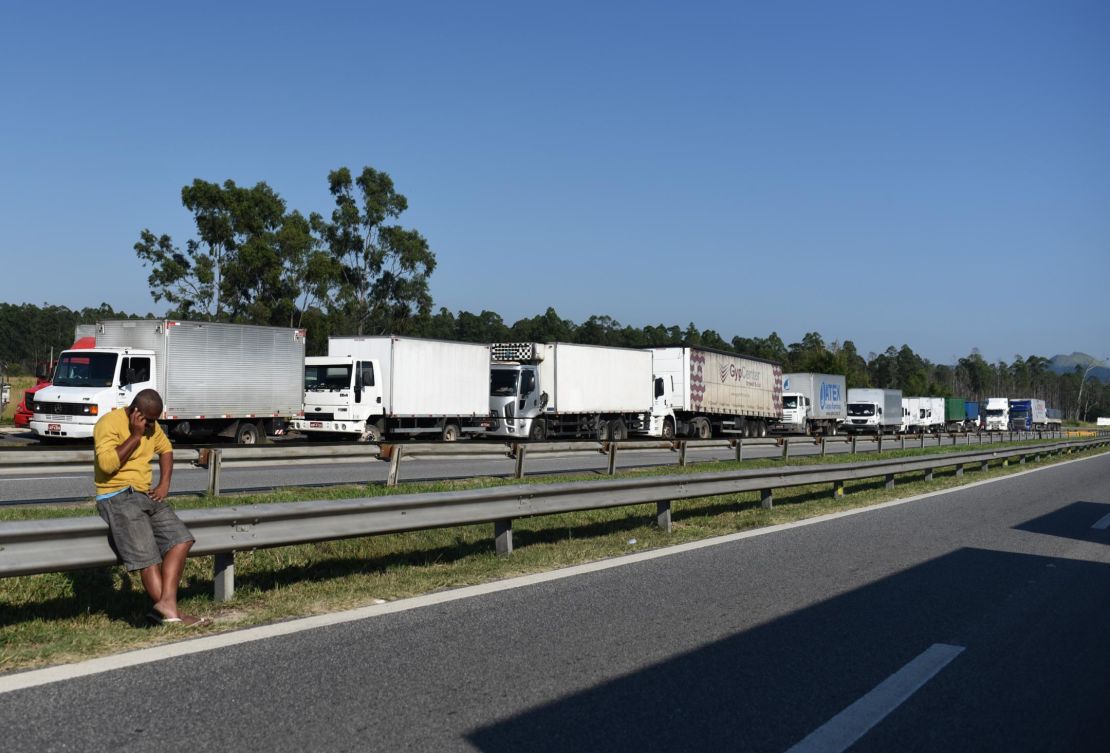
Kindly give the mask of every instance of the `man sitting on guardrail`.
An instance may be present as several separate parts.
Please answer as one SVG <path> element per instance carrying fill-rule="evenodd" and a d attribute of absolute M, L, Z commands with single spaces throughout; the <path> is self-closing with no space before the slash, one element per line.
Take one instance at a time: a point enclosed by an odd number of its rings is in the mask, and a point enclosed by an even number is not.
<path fill-rule="evenodd" d="M 96 504 L 99 514 L 109 525 L 112 544 L 128 571 L 140 571 L 143 586 L 154 603 L 146 619 L 152 624 L 193 626 L 207 622 L 202 618 L 178 614 L 177 591 L 188 552 L 195 539 L 166 501 L 173 467 L 172 447 L 157 421 L 163 410 L 163 402 L 156 390 L 148 389 L 138 393 L 129 407 L 111 411 L 98 420 L 94 428 Z M 160 476 L 158 485 L 152 488 L 151 460 L 156 453 L 159 457 Z"/>

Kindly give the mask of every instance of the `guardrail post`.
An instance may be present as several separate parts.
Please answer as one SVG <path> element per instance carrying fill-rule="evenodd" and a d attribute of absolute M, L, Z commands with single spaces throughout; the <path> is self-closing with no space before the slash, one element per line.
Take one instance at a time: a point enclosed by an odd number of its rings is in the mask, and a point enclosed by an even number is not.
<path fill-rule="evenodd" d="M 1023 465 L 1026 464 L 1026 454 L 1025 456 L 1024 454 L 1019 456 L 1018 463 L 1019 465 Z"/>
<path fill-rule="evenodd" d="M 844 481 L 833 481 L 833 498 L 844 498 Z"/>
<path fill-rule="evenodd" d="M 891 490 L 895 488 L 895 477 L 893 473 L 889 474 L 886 474 L 884 488 L 888 490 Z"/>
<path fill-rule="evenodd" d="M 929 468 L 925 470 L 924 477 L 924 481 L 930 482 L 934 480 L 934 468 Z"/>
<path fill-rule="evenodd" d="M 738 437 L 736 441 L 735 452 L 736 450 L 736 462 L 743 462 L 743 437 Z"/>
<path fill-rule="evenodd" d="M 214 592 L 214 600 L 218 602 L 227 601 L 233 598 L 234 594 L 234 552 L 218 553 L 214 556 L 213 570 Z"/>
<path fill-rule="evenodd" d="M 877 436 L 877 450 L 880 455 L 883 450 L 883 440 L 884 434 L 880 431 Z"/>
<path fill-rule="evenodd" d="M 826 455 L 827 447 L 826 437 L 822 435 L 819 439 L 821 449 L 820 452 L 821 457 L 824 457 Z"/>
<path fill-rule="evenodd" d="M 616 472 L 616 467 L 618 446 L 616 442 L 610 442 L 608 448 L 608 475 L 613 476 Z"/>
<path fill-rule="evenodd" d="M 955 477 L 963 477 L 964 473 L 964 464 L 956 464 L 955 471 Z"/>
<path fill-rule="evenodd" d="M 1002 460 L 1001 467 L 1006 468 L 1004 467 L 1008 467 L 1009 463 L 1009 459 L 1007 458 L 1003 458 Z"/>
<path fill-rule="evenodd" d="M 666 533 L 670 533 L 672 530 L 671 501 L 659 501 L 657 504 L 657 518 L 656 522 L 658 527 Z"/>
<path fill-rule="evenodd" d="M 924 431 L 923 431 L 920 436 L 920 448 L 924 449 L 925 445 L 925 435 Z"/>
<path fill-rule="evenodd" d="M 515 479 L 523 479 L 525 474 L 525 459 L 527 450 L 527 446 L 522 444 L 515 444 Z"/>
<path fill-rule="evenodd" d="M 214 448 L 208 450 L 208 482 L 207 495 L 211 497 L 219 496 L 220 492 L 220 478 L 222 459 L 222 449 Z"/>
<path fill-rule="evenodd" d="M 684 440 L 679 443 L 679 463 L 680 467 L 687 467 L 687 442 Z"/>
<path fill-rule="evenodd" d="M 857 454 L 857 435 L 853 434 L 851 438 L 851 454 Z"/>
<path fill-rule="evenodd" d="M 789 447 L 790 439 L 783 437 L 782 454 L 781 459 L 785 462 L 789 457 Z"/>
<path fill-rule="evenodd" d="M 989 460 L 985 460 L 981 462 L 980 471 L 985 472 L 989 469 Z"/>
<path fill-rule="evenodd" d="M 386 482 L 386 487 L 395 487 L 399 481 L 400 463 L 404 448 L 400 445 L 391 445 L 390 464 Z"/>
<path fill-rule="evenodd" d="M 905 435 L 901 433 L 900 438 L 900 449 L 904 450 L 905 448 Z"/>
<path fill-rule="evenodd" d="M 512 527 L 512 518 L 494 521 L 495 548 L 498 555 L 506 555 L 511 554 L 513 550 Z"/>
<path fill-rule="evenodd" d="M 760 490 L 760 495 L 761 507 L 764 509 L 772 509 L 773 505 L 773 490 L 769 488 Z"/>

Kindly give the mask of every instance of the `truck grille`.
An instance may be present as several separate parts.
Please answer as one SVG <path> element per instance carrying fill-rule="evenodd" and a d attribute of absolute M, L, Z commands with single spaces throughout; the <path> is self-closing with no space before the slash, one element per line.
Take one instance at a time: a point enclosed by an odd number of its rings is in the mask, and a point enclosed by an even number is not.
<path fill-rule="evenodd" d="M 304 420 L 323 421 L 334 421 L 334 412 L 310 412 L 306 411 L 304 415 Z"/>
<path fill-rule="evenodd" d="M 98 411 L 98 405 L 76 403 L 48 402 L 34 400 L 32 405 L 27 408 L 35 413 L 58 415 L 97 415 Z"/>

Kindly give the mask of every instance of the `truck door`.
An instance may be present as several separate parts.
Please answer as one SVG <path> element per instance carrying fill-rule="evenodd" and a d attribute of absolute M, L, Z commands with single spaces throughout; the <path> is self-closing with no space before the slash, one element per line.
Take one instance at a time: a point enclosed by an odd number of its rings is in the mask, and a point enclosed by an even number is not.
<path fill-rule="evenodd" d="M 139 392 L 145 389 L 155 389 L 151 356 L 126 356 L 121 359 L 117 393 L 117 407 L 128 407 Z"/>
<path fill-rule="evenodd" d="M 520 389 L 516 413 L 518 431 L 525 434 L 531 426 L 531 419 L 535 418 L 540 412 L 538 386 L 536 369 L 532 367 L 526 367 L 521 369 L 520 382 Z"/>

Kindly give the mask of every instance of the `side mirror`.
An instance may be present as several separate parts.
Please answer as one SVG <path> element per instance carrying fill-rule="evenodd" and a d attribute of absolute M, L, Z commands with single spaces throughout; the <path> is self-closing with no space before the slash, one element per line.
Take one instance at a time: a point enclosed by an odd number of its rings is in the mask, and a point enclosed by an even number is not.
<path fill-rule="evenodd" d="M 541 410 L 545 409 L 548 403 L 549 397 L 547 393 L 543 392 L 540 396 L 539 406 Z"/>

